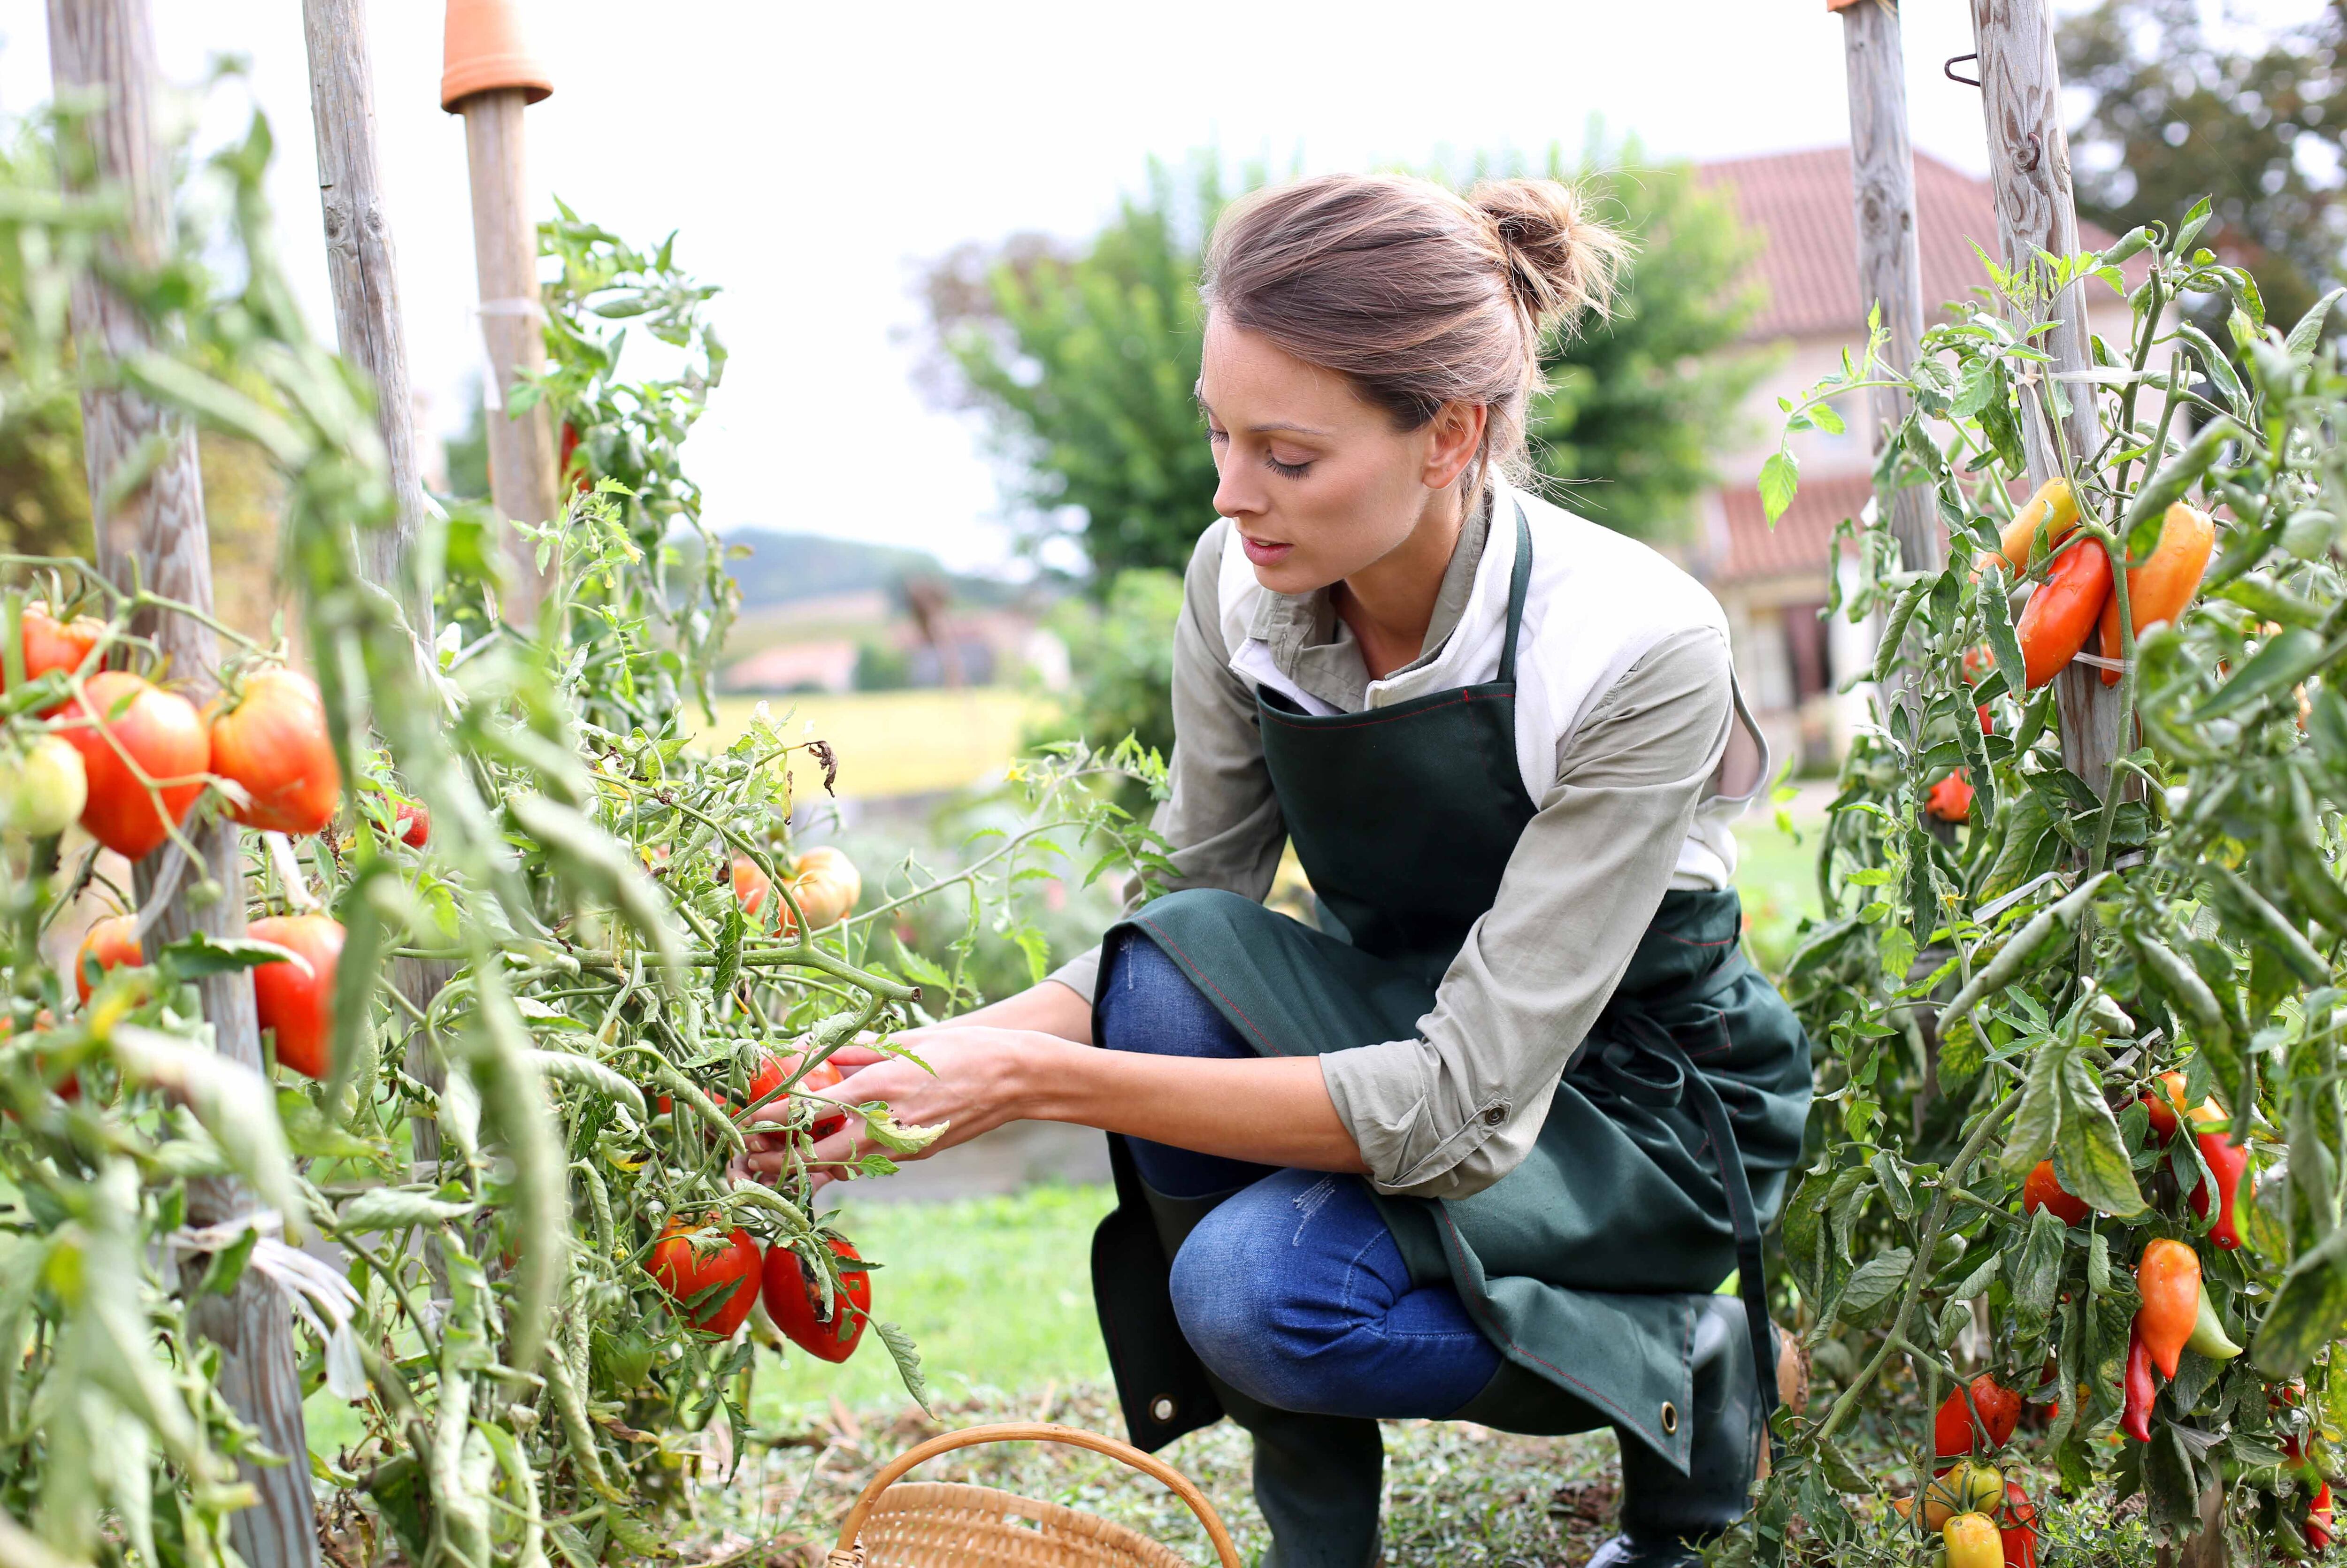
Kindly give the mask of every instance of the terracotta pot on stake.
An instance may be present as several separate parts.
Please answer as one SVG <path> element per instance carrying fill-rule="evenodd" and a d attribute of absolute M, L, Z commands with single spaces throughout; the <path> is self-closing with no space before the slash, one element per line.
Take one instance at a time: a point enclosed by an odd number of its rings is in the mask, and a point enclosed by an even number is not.
<path fill-rule="evenodd" d="M 526 46 L 519 0 L 447 0 L 441 107 L 466 118 L 481 320 L 491 376 L 487 429 L 493 505 L 504 518 L 538 524 L 557 517 L 555 450 L 548 411 L 540 405 L 510 418 L 503 413 L 505 395 L 518 380 L 543 370 L 544 352 L 537 278 L 535 230 L 528 206 L 523 110 L 551 94 L 552 78 Z M 528 620 L 539 593 L 533 549 L 517 536 L 508 540 L 515 602 L 507 607 L 507 620 Z"/>

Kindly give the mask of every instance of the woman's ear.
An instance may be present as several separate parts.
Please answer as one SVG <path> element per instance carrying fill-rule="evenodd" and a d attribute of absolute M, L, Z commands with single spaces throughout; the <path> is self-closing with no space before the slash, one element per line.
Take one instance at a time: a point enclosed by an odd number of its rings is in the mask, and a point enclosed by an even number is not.
<path fill-rule="evenodd" d="M 1489 411 L 1485 405 L 1453 401 L 1445 403 L 1436 413 L 1427 428 L 1430 437 L 1422 481 L 1430 489 L 1442 489 L 1455 482 L 1481 448 L 1487 428 Z"/>

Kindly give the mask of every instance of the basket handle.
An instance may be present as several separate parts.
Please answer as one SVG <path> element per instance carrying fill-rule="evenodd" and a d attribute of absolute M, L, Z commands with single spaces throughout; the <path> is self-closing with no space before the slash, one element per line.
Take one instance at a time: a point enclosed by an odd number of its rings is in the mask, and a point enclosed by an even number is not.
<path fill-rule="evenodd" d="M 1204 1528 L 1225 1568 L 1240 1568 L 1241 1559 L 1225 1526 L 1198 1487 L 1169 1464 L 1122 1441 L 1081 1429 L 1050 1423 L 1007 1423 L 979 1426 L 945 1433 L 917 1445 L 884 1467 L 861 1493 L 845 1519 L 836 1545 L 830 1555 L 831 1568 L 861 1568 L 860 1533 L 866 1517 L 883 1491 L 917 1466 L 938 1455 L 970 1446 L 1013 1441 L 1051 1441 L 1090 1450 L 1112 1458 L 1162 1482 L 1187 1506 Z"/>

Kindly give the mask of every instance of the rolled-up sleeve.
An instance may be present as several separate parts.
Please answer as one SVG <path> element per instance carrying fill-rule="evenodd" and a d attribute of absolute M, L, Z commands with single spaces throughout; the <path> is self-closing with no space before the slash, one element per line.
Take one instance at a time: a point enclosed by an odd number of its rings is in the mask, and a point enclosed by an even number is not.
<path fill-rule="evenodd" d="M 1253 691 L 1230 669 L 1230 655 L 1221 626 L 1219 572 L 1229 524 L 1219 520 L 1201 536 L 1186 571 L 1184 603 L 1174 642 L 1172 699 L 1176 742 L 1169 765 L 1169 796 L 1157 809 L 1152 824 L 1168 843 L 1176 875 L 1165 880 L 1165 892 L 1201 886 L 1225 889 L 1258 902 L 1269 894 L 1286 835 L 1263 754 Z M 1097 945 L 1047 976 L 1092 1000 L 1096 987 L 1100 951 Z"/>
<path fill-rule="evenodd" d="M 1494 907 L 1475 923 L 1440 986 L 1434 1009 L 1419 1020 L 1420 1037 L 1327 1053 L 1319 1060 L 1337 1112 L 1355 1137 L 1378 1191 L 1433 1198 L 1464 1197 L 1491 1185 L 1520 1163 L 1534 1144 L 1560 1079 L 1614 991 L 1669 885 L 1683 841 L 1717 767 L 1732 724 L 1731 665 L 1724 635 L 1699 628 L 1666 638 L 1624 674 L 1565 743 L 1558 775 L 1511 856 Z"/>

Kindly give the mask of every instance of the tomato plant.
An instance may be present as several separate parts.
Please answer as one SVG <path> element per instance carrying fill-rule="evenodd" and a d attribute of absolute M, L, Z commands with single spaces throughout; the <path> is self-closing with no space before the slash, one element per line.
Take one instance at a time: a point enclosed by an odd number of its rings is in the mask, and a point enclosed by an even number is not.
<path fill-rule="evenodd" d="M 1820 1050 L 1809 1165 L 1783 1214 L 1788 1301 L 1826 1396 L 1808 1414 L 1778 1417 L 1778 1458 L 1731 1558 L 1918 1563 L 1935 1545 L 1918 1525 L 1885 1523 L 1878 1498 L 1921 1492 L 1951 1441 L 2050 1472 L 2072 1496 L 2139 1497 L 2151 1540 L 2190 1536 L 2208 1498 L 2241 1553 L 2296 1553 L 2347 1434 L 2347 1185 L 2338 1032 L 2347 1019 L 2347 893 L 2339 873 L 2347 782 L 2347 601 L 2338 521 L 2347 515 L 2347 367 L 2324 329 L 2336 292 L 2300 323 L 2270 326 L 2251 280 L 2195 246 L 2206 203 L 2174 230 L 2139 229 L 2103 253 L 2034 259 L 1927 331 L 1911 374 L 1885 368 L 1881 336 L 1791 409 L 1793 429 L 1830 418 L 1817 399 L 1889 382 L 1912 400 L 1879 471 L 1883 483 L 1922 486 L 1949 533 L 1945 567 L 1912 569 L 1877 516 L 1844 523 L 1864 570 L 1830 612 L 1881 620 L 1874 719 L 1853 743 L 1817 854 L 1823 915 L 1804 931 L 1785 982 Z M 2030 328 L 2067 289 L 2122 290 L 2134 307 L 2128 341 L 2093 343 L 2089 370 L 2056 375 Z M 2229 343 L 2220 346 L 2169 307 L 2188 295 L 2230 302 Z M 2091 405 L 2099 444 L 2071 451 L 2058 409 L 2072 399 Z M 1932 791 L 1959 770 L 1974 793 L 1963 821 L 1931 810 Z M 2019 1396 L 2023 1419 L 2006 1425 L 1981 1397 L 1982 1383 Z M 1859 1459 L 1859 1435 L 1900 1448 L 1890 1471 Z M 1796 478 L 1788 450 L 1765 483 L 1781 503 Z M 2031 483 L 2032 445 L 2056 468 L 2054 485 Z"/>
<path fill-rule="evenodd" d="M 842 758 L 764 711 L 722 749 L 692 743 L 687 707 L 703 703 L 736 592 L 679 452 L 724 365 L 702 310 L 712 290 L 565 210 L 545 231 L 550 371 L 515 399 L 548 399 L 579 435 L 565 516 L 525 529 L 541 580 L 520 593 L 498 519 L 481 507 L 435 515 L 396 582 L 364 583 L 358 539 L 394 518 L 368 388 L 309 332 L 266 242 L 267 127 L 203 166 L 222 229 L 190 231 L 151 276 L 110 260 L 105 280 L 172 345 L 128 367 L 67 343 L 58 302 L 89 281 L 121 209 L 0 159 L 0 241 L 28 282 L 0 306 L 0 422 L 89 385 L 134 381 L 164 412 L 250 444 L 277 466 L 302 657 L 214 624 L 226 653 L 214 725 L 167 688 L 144 627 L 203 611 L 68 559 L 0 559 L 0 757 L 62 739 L 87 770 L 86 843 L 28 810 L 0 840 L 0 1507 L 68 1560 L 209 1568 L 222 1562 L 254 1429 L 232 1415 L 198 1309 L 254 1271 L 287 1294 L 303 1388 L 351 1402 L 364 1432 L 342 1453 L 282 1456 L 364 1505 L 385 1540 L 428 1568 L 574 1567 L 660 1553 L 674 1454 L 714 1421 L 744 1437 L 763 1252 L 797 1257 L 817 1303 L 869 1305 L 856 1257 L 826 1244 L 807 1201 L 816 1130 L 861 1115 L 877 1149 L 838 1175 L 882 1174 L 936 1133 L 814 1095 L 839 1082 L 833 1050 L 977 1001 L 969 964 L 981 928 L 1010 934 L 1039 969 L 1046 955 L 1019 895 L 1039 876 L 1166 868 L 1153 839 L 1113 804 L 1113 784 L 1163 790 L 1163 766 L 1129 743 L 1110 756 L 1069 744 L 1016 772 L 1026 814 L 942 871 L 909 860 L 870 876 L 805 838 Z M 101 845 L 140 861 L 123 900 L 244 897 L 247 938 L 113 933 L 99 962 L 140 966 L 80 993 L 44 956 L 42 939 L 108 876 Z M 268 1078 L 211 1049 L 198 982 L 249 969 L 281 1070 Z M 748 1105 L 782 1102 L 796 1165 L 771 1186 L 733 1175 Z M 189 852 L 188 823 L 243 812 L 236 879 Z M 897 941 L 899 916 L 921 900 L 959 907 L 962 935 L 923 952 Z M 252 1204 L 232 1223 L 192 1225 L 190 1184 L 230 1175 Z M 34 605 L 88 642 L 70 662 L 36 652 Z M 927 1393 L 907 1337 L 879 1319 L 867 1324 L 917 1399 Z M 753 920 L 733 887 L 737 860 L 764 877 L 774 919 Z M 633 376 L 625 331 L 658 340 L 666 374 Z M 692 1283 L 717 1255 L 739 1283 L 707 1300 Z M 429 637 L 398 608 L 429 606 Z"/>

